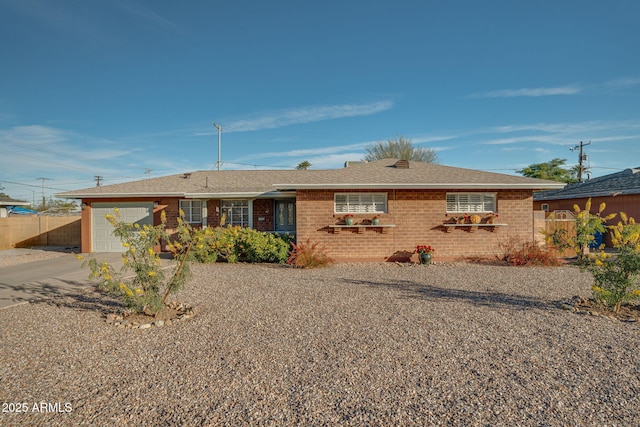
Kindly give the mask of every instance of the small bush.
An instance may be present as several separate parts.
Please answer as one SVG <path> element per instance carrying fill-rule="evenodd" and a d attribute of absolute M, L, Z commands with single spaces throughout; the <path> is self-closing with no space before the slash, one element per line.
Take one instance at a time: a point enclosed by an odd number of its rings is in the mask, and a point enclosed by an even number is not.
<path fill-rule="evenodd" d="M 296 244 L 291 242 L 292 249 L 286 263 L 299 268 L 312 268 L 326 266 L 334 262 L 334 260 L 327 255 L 324 249 L 320 247 L 318 243 L 312 243 L 309 238 L 305 243 Z"/>
<path fill-rule="evenodd" d="M 514 266 L 555 266 L 560 265 L 559 259 L 555 257 L 552 251 L 542 248 L 536 242 L 531 242 L 517 243 L 514 241 L 508 243 L 503 247 L 504 253 L 503 260 Z"/>
<path fill-rule="evenodd" d="M 195 260 L 204 263 L 210 263 L 220 260 L 232 263 L 240 261 L 253 262 L 282 263 L 286 261 L 292 236 L 257 231 L 252 229 L 235 226 L 233 227 L 224 227 L 208 228 L 198 231 L 194 237 L 195 245 L 193 251 Z"/>
<path fill-rule="evenodd" d="M 620 213 L 621 220 L 617 225 L 611 226 L 613 246 L 618 250 L 616 255 L 609 254 L 602 251 L 590 258 L 590 263 L 587 268 L 593 276 L 595 283 L 592 288 L 597 299 L 602 301 L 610 308 L 618 313 L 622 304 L 640 299 L 640 225 L 632 218 L 628 218 L 624 213 Z"/>

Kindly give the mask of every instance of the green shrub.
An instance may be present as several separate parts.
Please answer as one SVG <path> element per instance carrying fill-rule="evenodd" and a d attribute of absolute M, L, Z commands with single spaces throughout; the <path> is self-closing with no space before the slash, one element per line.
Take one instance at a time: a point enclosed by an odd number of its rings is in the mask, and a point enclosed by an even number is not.
<path fill-rule="evenodd" d="M 612 232 L 612 243 L 617 250 L 617 254 L 608 254 L 603 251 L 590 258 L 588 269 L 594 277 L 594 284 L 592 288 L 596 297 L 616 312 L 619 312 L 621 304 L 635 300 L 640 299 L 640 240 L 640 225 L 635 223 L 634 218 L 627 218 L 626 214 L 620 213 L 622 220 L 616 225 L 609 227 Z"/>
<path fill-rule="evenodd" d="M 193 251 L 194 260 L 205 263 L 223 261 L 234 263 L 239 261 L 261 263 L 284 263 L 288 255 L 289 244 L 294 237 L 288 234 L 282 235 L 275 233 L 262 232 L 247 228 L 236 226 L 232 227 L 224 227 L 208 228 L 197 231 L 194 237 L 195 245 Z"/>
<path fill-rule="evenodd" d="M 290 265 L 301 268 L 312 268 L 326 266 L 334 262 L 326 253 L 324 249 L 320 247 L 318 243 L 312 243 L 309 238 L 305 243 L 296 244 L 292 241 L 291 244 L 292 250 L 290 251 L 290 255 L 286 262 Z"/>

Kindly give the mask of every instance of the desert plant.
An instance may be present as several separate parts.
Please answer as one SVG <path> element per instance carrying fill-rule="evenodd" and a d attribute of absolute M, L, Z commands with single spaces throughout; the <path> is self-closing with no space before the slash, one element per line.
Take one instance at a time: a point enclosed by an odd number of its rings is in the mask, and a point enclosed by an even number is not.
<path fill-rule="evenodd" d="M 594 277 L 594 283 L 592 287 L 595 297 L 603 302 L 615 312 L 619 312 L 621 304 L 635 300 L 640 299 L 640 224 L 636 224 L 634 218 L 628 218 L 624 213 L 620 213 L 621 220 L 618 224 L 609 227 L 612 232 L 612 243 L 617 250 L 615 254 L 606 253 L 602 251 L 592 257 L 588 269 Z"/>
<path fill-rule="evenodd" d="M 603 217 L 602 215 L 607 206 L 604 202 L 600 204 L 598 212 L 594 214 L 590 213 L 591 207 L 591 198 L 589 198 L 585 204 L 584 210 L 576 204 L 574 208 L 576 223 L 576 235 L 572 240 L 573 246 L 578 255 L 579 259 L 584 260 L 586 249 L 594 239 L 594 235 L 598 232 L 604 234 L 606 230 L 606 222 L 616 217 L 616 212 Z"/>
<path fill-rule="evenodd" d="M 560 265 L 559 259 L 555 257 L 552 251 L 548 249 L 540 247 L 536 242 L 524 242 L 513 239 L 502 244 L 503 254 L 503 260 L 514 266 L 555 266 Z"/>
<path fill-rule="evenodd" d="M 119 238 L 126 250 L 122 255 L 123 267 L 118 271 L 107 262 L 100 262 L 92 256 L 85 258 L 82 266 L 91 269 L 90 278 L 98 280 L 98 288 L 122 298 L 126 307 L 135 313 L 143 312 L 153 315 L 163 308 L 169 295 L 179 290 L 188 279 L 189 271 L 187 259 L 191 245 L 191 228 L 184 218 L 184 213 L 180 212 L 175 243 L 169 245 L 176 263 L 171 273 L 166 275 L 162 267 L 159 255 L 154 249 L 162 241 L 169 241 L 170 237 L 165 229 L 167 219 L 163 212 L 160 225 L 155 226 L 127 223 L 122 221 L 116 207 L 113 214 L 104 215 L 114 228 L 113 234 Z M 131 280 L 124 279 L 134 273 Z"/>
<path fill-rule="evenodd" d="M 285 263 L 301 268 L 312 268 L 326 266 L 333 263 L 333 259 L 327 255 L 324 249 L 317 243 L 313 242 L 309 239 L 304 243 L 296 244 L 295 242 L 291 242 L 291 249 L 289 257 Z"/>

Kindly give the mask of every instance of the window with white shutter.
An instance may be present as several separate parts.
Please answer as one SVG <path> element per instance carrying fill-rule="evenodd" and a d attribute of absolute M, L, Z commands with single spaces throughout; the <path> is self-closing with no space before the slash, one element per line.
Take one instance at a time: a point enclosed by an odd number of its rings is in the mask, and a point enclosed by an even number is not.
<path fill-rule="evenodd" d="M 471 213 L 494 212 L 496 211 L 496 195 L 492 193 L 448 193 L 446 196 L 446 207 L 447 213 Z"/>
<path fill-rule="evenodd" d="M 334 213 L 387 213 L 387 193 L 334 193 Z"/>

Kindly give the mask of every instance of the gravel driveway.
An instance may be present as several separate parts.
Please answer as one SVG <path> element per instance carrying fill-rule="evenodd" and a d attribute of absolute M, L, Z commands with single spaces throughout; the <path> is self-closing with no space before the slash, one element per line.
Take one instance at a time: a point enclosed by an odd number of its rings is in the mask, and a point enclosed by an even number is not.
<path fill-rule="evenodd" d="M 97 294 L 72 295 L 49 303 L 26 304 L 0 311 L 0 402 L 26 404 L 27 413 L 0 413 L 0 425 L 237 426 L 327 425 L 566 426 L 634 426 L 640 424 L 640 325 L 578 314 L 558 308 L 558 303 L 575 295 L 590 296 L 591 277 L 574 267 L 522 268 L 455 263 L 426 266 L 386 264 L 341 264 L 324 269 L 299 270 L 276 266 L 237 264 L 195 265 L 193 279 L 176 299 L 193 304 L 198 310 L 196 317 L 173 325 L 142 330 L 117 328 L 105 323 L 101 313 L 113 310 L 110 300 Z"/>

